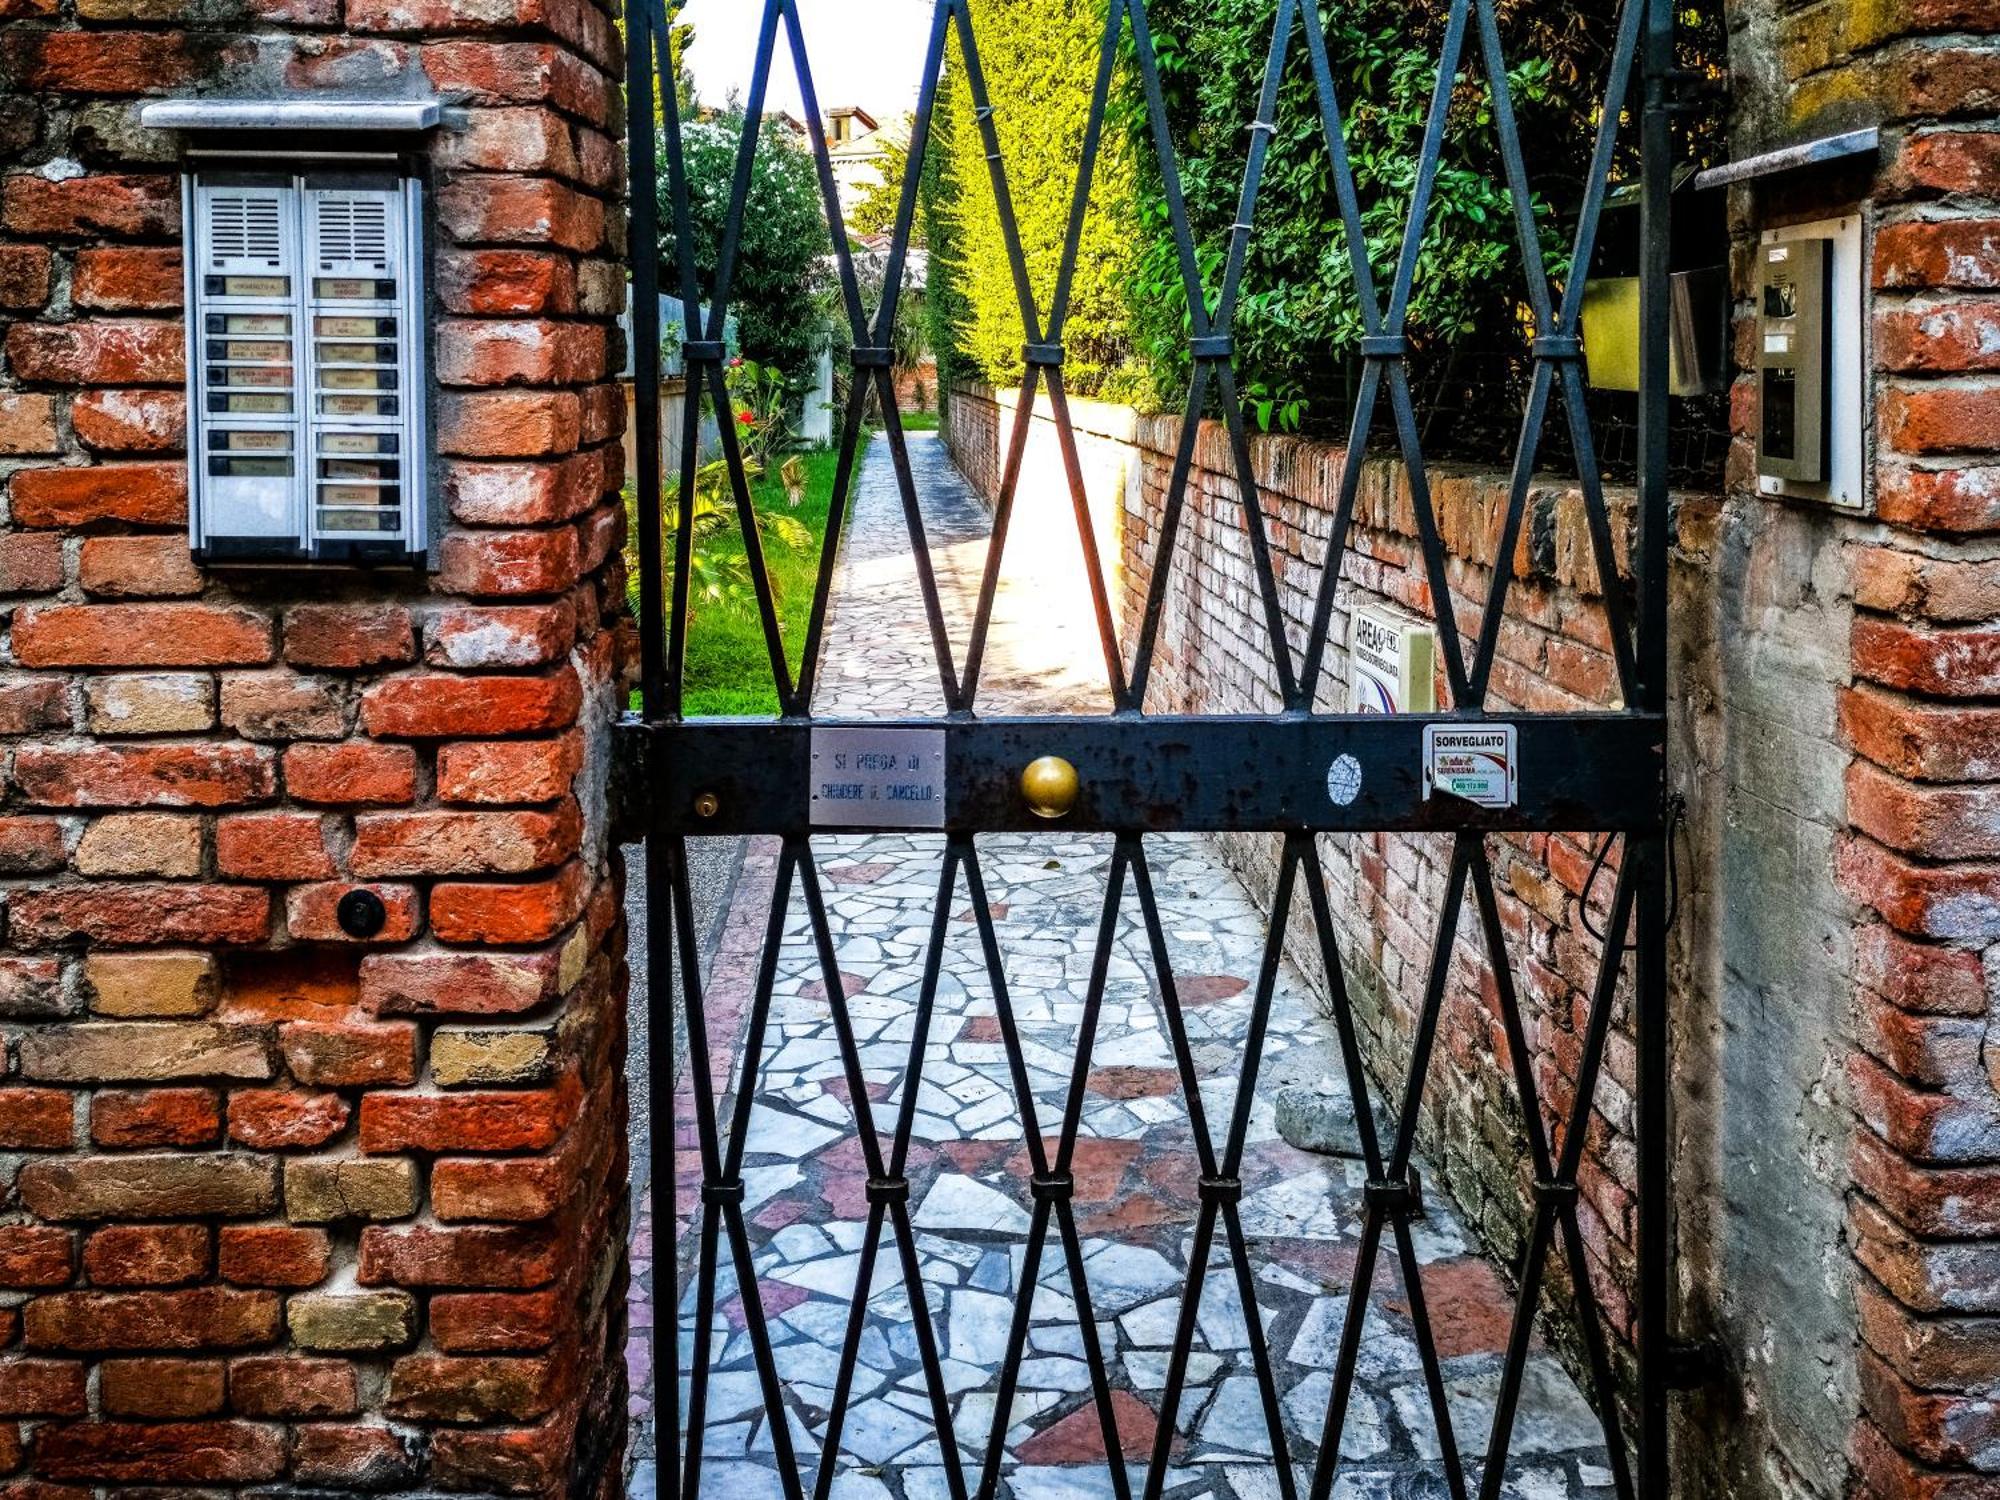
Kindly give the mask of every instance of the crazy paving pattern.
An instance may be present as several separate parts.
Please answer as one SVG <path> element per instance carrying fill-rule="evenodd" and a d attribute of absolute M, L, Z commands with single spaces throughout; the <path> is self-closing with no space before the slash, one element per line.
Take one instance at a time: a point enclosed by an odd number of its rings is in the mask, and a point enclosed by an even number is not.
<path fill-rule="evenodd" d="M 774 886 L 790 885 L 743 1157 L 743 1221 L 795 1460 L 783 1464 L 754 1355 L 754 1321 L 721 1238 L 708 1339 L 698 1339 L 700 1171 L 687 1094 L 679 1100 L 681 1412 L 697 1398 L 687 1369 L 707 1356 L 698 1447 L 704 1496 L 927 1500 L 979 1493 L 982 1476 L 1016 1500 L 1078 1500 L 1148 1494 L 1254 1500 L 1283 1496 L 1251 1345 L 1262 1329 L 1298 1493 L 1306 1495 L 1328 1404 L 1362 1222 L 1363 1163 L 1296 1152 L 1276 1137 L 1272 1080 L 1326 1075 L 1334 1031 L 1289 965 L 1279 966 L 1239 1174 L 1257 1317 L 1248 1320 L 1221 1233 L 1210 1251 L 1166 1463 L 1149 1475 L 1200 1203 L 1198 1154 L 1146 928 L 1126 877 L 1091 1036 L 1087 1000 L 1114 855 L 1110 837 L 982 836 L 976 848 L 1020 1050 L 1011 1060 L 963 869 L 956 872 L 907 1148 L 908 1216 L 943 1388 L 933 1394 L 894 1235 L 880 1233 L 865 1321 L 849 1329 L 872 1208 L 840 1040 L 800 883 L 776 874 L 776 844 L 755 845 L 713 966 L 708 1000 L 711 1065 L 727 1127 Z M 946 850 L 941 835 L 816 838 L 812 849 L 860 1072 L 885 1159 L 902 1105 Z M 1219 1148 L 1235 1103 L 1267 931 L 1266 917 L 1200 838 L 1151 837 L 1144 848 L 1205 1118 Z M 936 685 L 886 445 L 876 441 L 862 474 L 829 638 L 819 713 L 927 711 Z M 1407 1294 L 1390 1254 L 1378 1266 L 1332 1493 L 1338 1500 L 1449 1495 Z M 1460 1452 L 1484 1452 L 1515 1297 L 1472 1246 L 1440 1189 L 1432 1186 L 1411 1231 Z M 1551 1353 L 1530 1355 L 1504 1494 L 1526 1500 L 1611 1494 L 1600 1425 Z M 945 590 L 961 610 L 979 572 L 983 513 L 934 440 L 913 437 L 910 451 Z M 1084 1287 L 1071 1282 L 1059 1217 L 1038 1237 L 1015 1064 L 1051 1157 L 1075 1075 L 1083 1080 L 1071 1207 Z M 1011 654 L 1033 612 L 997 612 L 986 708 L 1019 711 L 1006 683 L 1038 685 L 1035 711 L 1051 711 L 1048 672 Z M 1085 1296 L 1109 1376 L 1123 1475 L 1109 1461 L 1080 1321 Z M 1021 1287 L 1033 1286 L 1024 1348 L 996 1463 L 987 1452 Z M 843 1372 L 850 1384 L 836 1458 L 819 1473 Z M 636 1400 L 651 1404 L 647 1351 L 635 1348 Z M 941 1444 L 932 1413 L 941 1397 L 950 1415 L 950 1447 Z"/>

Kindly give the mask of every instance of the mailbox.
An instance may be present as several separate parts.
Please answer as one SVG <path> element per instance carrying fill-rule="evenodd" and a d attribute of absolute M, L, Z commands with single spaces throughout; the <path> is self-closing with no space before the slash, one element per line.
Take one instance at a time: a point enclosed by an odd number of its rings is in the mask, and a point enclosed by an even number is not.
<path fill-rule="evenodd" d="M 424 186 L 409 158 L 393 151 L 365 150 L 369 107 L 310 103 L 308 116 L 286 106 L 178 101 L 147 108 L 146 123 L 202 131 L 185 174 L 191 544 L 197 555 L 213 563 L 412 564 L 425 559 L 429 538 L 427 324 Z M 250 129 L 295 131 L 316 126 L 343 130 L 338 149 L 272 149 Z M 395 118 L 435 120 L 437 109 L 407 106 Z"/>

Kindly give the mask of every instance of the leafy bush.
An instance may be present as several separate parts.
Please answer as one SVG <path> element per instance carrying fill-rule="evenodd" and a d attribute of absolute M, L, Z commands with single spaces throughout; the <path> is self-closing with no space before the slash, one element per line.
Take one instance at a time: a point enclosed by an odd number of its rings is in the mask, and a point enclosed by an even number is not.
<path fill-rule="evenodd" d="M 761 129 L 728 306 L 737 323 L 741 351 L 750 359 L 792 372 L 805 371 L 826 343 L 825 324 L 817 298 L 824 259 L 832 250 L 810 146 L 786 125 L 768 120 Z M 697 280 L 704 304 L 712 300 L 744 123 L 740 111 L 684 124 L 683 137 Z M 661 277 L 663 290 L 678 291 L 678 266 L 668 176 L 663 167 L 659 177 Z"/>
<path fill-rule="evenodd" d="M 1031 286 L 1046 318 L 1062 256 L 1103 32 L 1104 0 L 972 0 L 972 14 Z M 950 374 L 1012 385 L 1023 375 L 1021 313 L 955 29 L 924 178 L 924 227 L 931 254 L 928 305 L 934 347 Z M 1117 396 L 1129 390 L 1131 349 L 1127 298 L 1140 251 L 1132 144 L 1117 131 L 1107 131 L 1097 168 L 1065 335 L 1067 384 L 1078 393 Z"/>
<path fill-rule="evenodd" d="M 1237 366 L 1255 419 L 1286 428 L 1343 421 L 1363 326 L 1303 36 L 1295 40 L 1284 82 L 1235 324 Z M 1428 225 L 1416 268 L 1408 324 L 1420 368 L 1472 345 L 1520 347 L 1519 318 L 1525 281 L 1475 30 L 1453 96 Z M 1442 46 L 1447 0 L 1341 0 L 1320 4 L 1378 296 L 1385 301 L 1402 242 Z M 1170 128 L 1181 160 L 1190 221 L 1211 299 L 1219 286 L 1247 153 L 1246 125 L 1262 85 L 1273 22 L 1269 0 L 1158 0 L 1151 13 Z M 1577 196 L 1608 60 L 1600 51 L 1616 21 L 1610 0 L 1577 7 L 1502 7 L 1513 101 L 1535 177 L 1530 180 L 1549 269 L 1560 272 L 1568 228 L 1551 215 L 1550 199 L 1568 209 Z M 1188 314 L 1157 161 L 1147 153 L 1138 179 L 1148 244 L 1134 288 L 1133 316 L 1163 399 L 1186 391 Z M 1148 129 L 1143 108 L 1134 101 L 1125 107 L 1125 129 L 1136 139 Z"/>

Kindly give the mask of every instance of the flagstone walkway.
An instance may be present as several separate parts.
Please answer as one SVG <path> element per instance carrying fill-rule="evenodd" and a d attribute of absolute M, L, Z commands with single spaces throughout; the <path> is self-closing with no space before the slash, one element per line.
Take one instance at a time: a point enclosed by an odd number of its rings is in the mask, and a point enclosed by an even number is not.
<path fill-rule="evenodd" d="M 852 1376 L 834 1500 L 946 1500 L 954 1455 L 976 1493 L 1028 1249 L 1031 1165 L 998 1013 L 963 879 L 952 893 L 941 979 L 916 1095 L 908 1171 L 915 1246 L 954 1431 L 941 1445 L 897 1250 L 885 1232 Z M 1145 931 L 1128 881 L 1085 1075 L 1073 1194 L 1084 1286 L 1106 1362 L 1132 1495 L 1143 1492 L 1199 1209 L 1196 1154 Z M 867 1176 L 813 939 L 795 885 L 747 1139 L 745 1207 L 761 1302 L 790 1404 L 786 1417 L 804 1494 L 812 1495 L 868 1226 Z M 1276 1136 L 1270 1100 L 1278 1085 L 1326 1077 L 1336 1041 L 1303 981 L 1282 967 L 1250 1113 L 1241 1204 L 1257 1304 L 1301 1495 L 1321 1438 L 1361 1225 L 1362 1164 L 1295 1151 Z M 1045 1136 L 1057 1134 L 1077 1052 L 1111 852 L 1109 839 L 1051 832 L 981 838 L 977 846 L 1035 1114 Z M 923 965 L 939 894 L 941 836 L 818 838 L 813 847 L 875 1127 L 886 1144 L 902 1102 Z M 1145 844 L 1207 1119 L 1219 1135 L 1234 1101 L 1267 923 L 1243 887 L 1198 838 L 1152 837 Z M 820 712 L 930 713 L 942 705 L 885 443 L 877 439 L 863 469 L 828 648 Z M 1116 1494 L 1089 1379 L 1077 1295 L 1053 1231 L 1036 1272 L 1019 1387 L 1004 1425 L 1001 1493 L 1017 1500 L 1096 1500 Z M 1280 1492 L 1236 1280 L 1219 1243 L 1204 1282 L 1163 1492 L 1174 1500 L 1275 1500 Z M 1446 1496 L 1405 1290 L 1385 1262 L 1372 1293 L 1335 1500 Z M 1479 1256 L 1438 1188 L 1413 1233 L 1461 1451 L 1483 1452 L 1514 1298 L 1501 1276 Z M 729 1500 L 784 1496 L 739 1287 L 724 1242 L 702 1448 L 703 1495 Z M 1032 592 L 1003 593 L 982 711 L 1097 711 L 1102 681 L 1088 614 L 1038 614 Z M 1532 1356 L 1504 1494 L 1522 1500 L 1610 1495 L 1597 1421 L 1553 1355 Z M 778 859 L 775 845 L 753 842 L 713 959 L 708 1004 L 718 1090 L 731 1091 Z M 911 455 L 960 643 L 988 519 L 933 437 L 912 436 Z M 686 1096 L 679 1102 L 683 1410 L 696 1307 L 689 1260 L 699 1172 Z M 651 1230 L 637 1242 L 633 1358 L 635 1412 L 650 1414 Z M 634 1478 L 635 1495 L 656 1482 L 649 1463 Z"/>

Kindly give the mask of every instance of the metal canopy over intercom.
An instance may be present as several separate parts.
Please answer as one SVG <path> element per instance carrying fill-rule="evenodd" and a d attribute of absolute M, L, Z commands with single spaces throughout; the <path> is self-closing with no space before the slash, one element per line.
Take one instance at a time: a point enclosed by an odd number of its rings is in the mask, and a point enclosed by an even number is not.
<path fill-rule="evenodd" d="M 147 108 L 145 123 L 199 131 L 184 180 L 188 257 L 191 540 L 197 554 L 212 562 L 406 563 L 424 558 L 428 544 L 428 402 L 423 185 L 411 162 L 395 150 L 368 149 L 381 130 L 415 130 L 436 122 L 437 107 L 426 103 L 175 101 Z M 339 132 L 332 150 L 322 134 L 297 149 L 299 131 Z"/>

